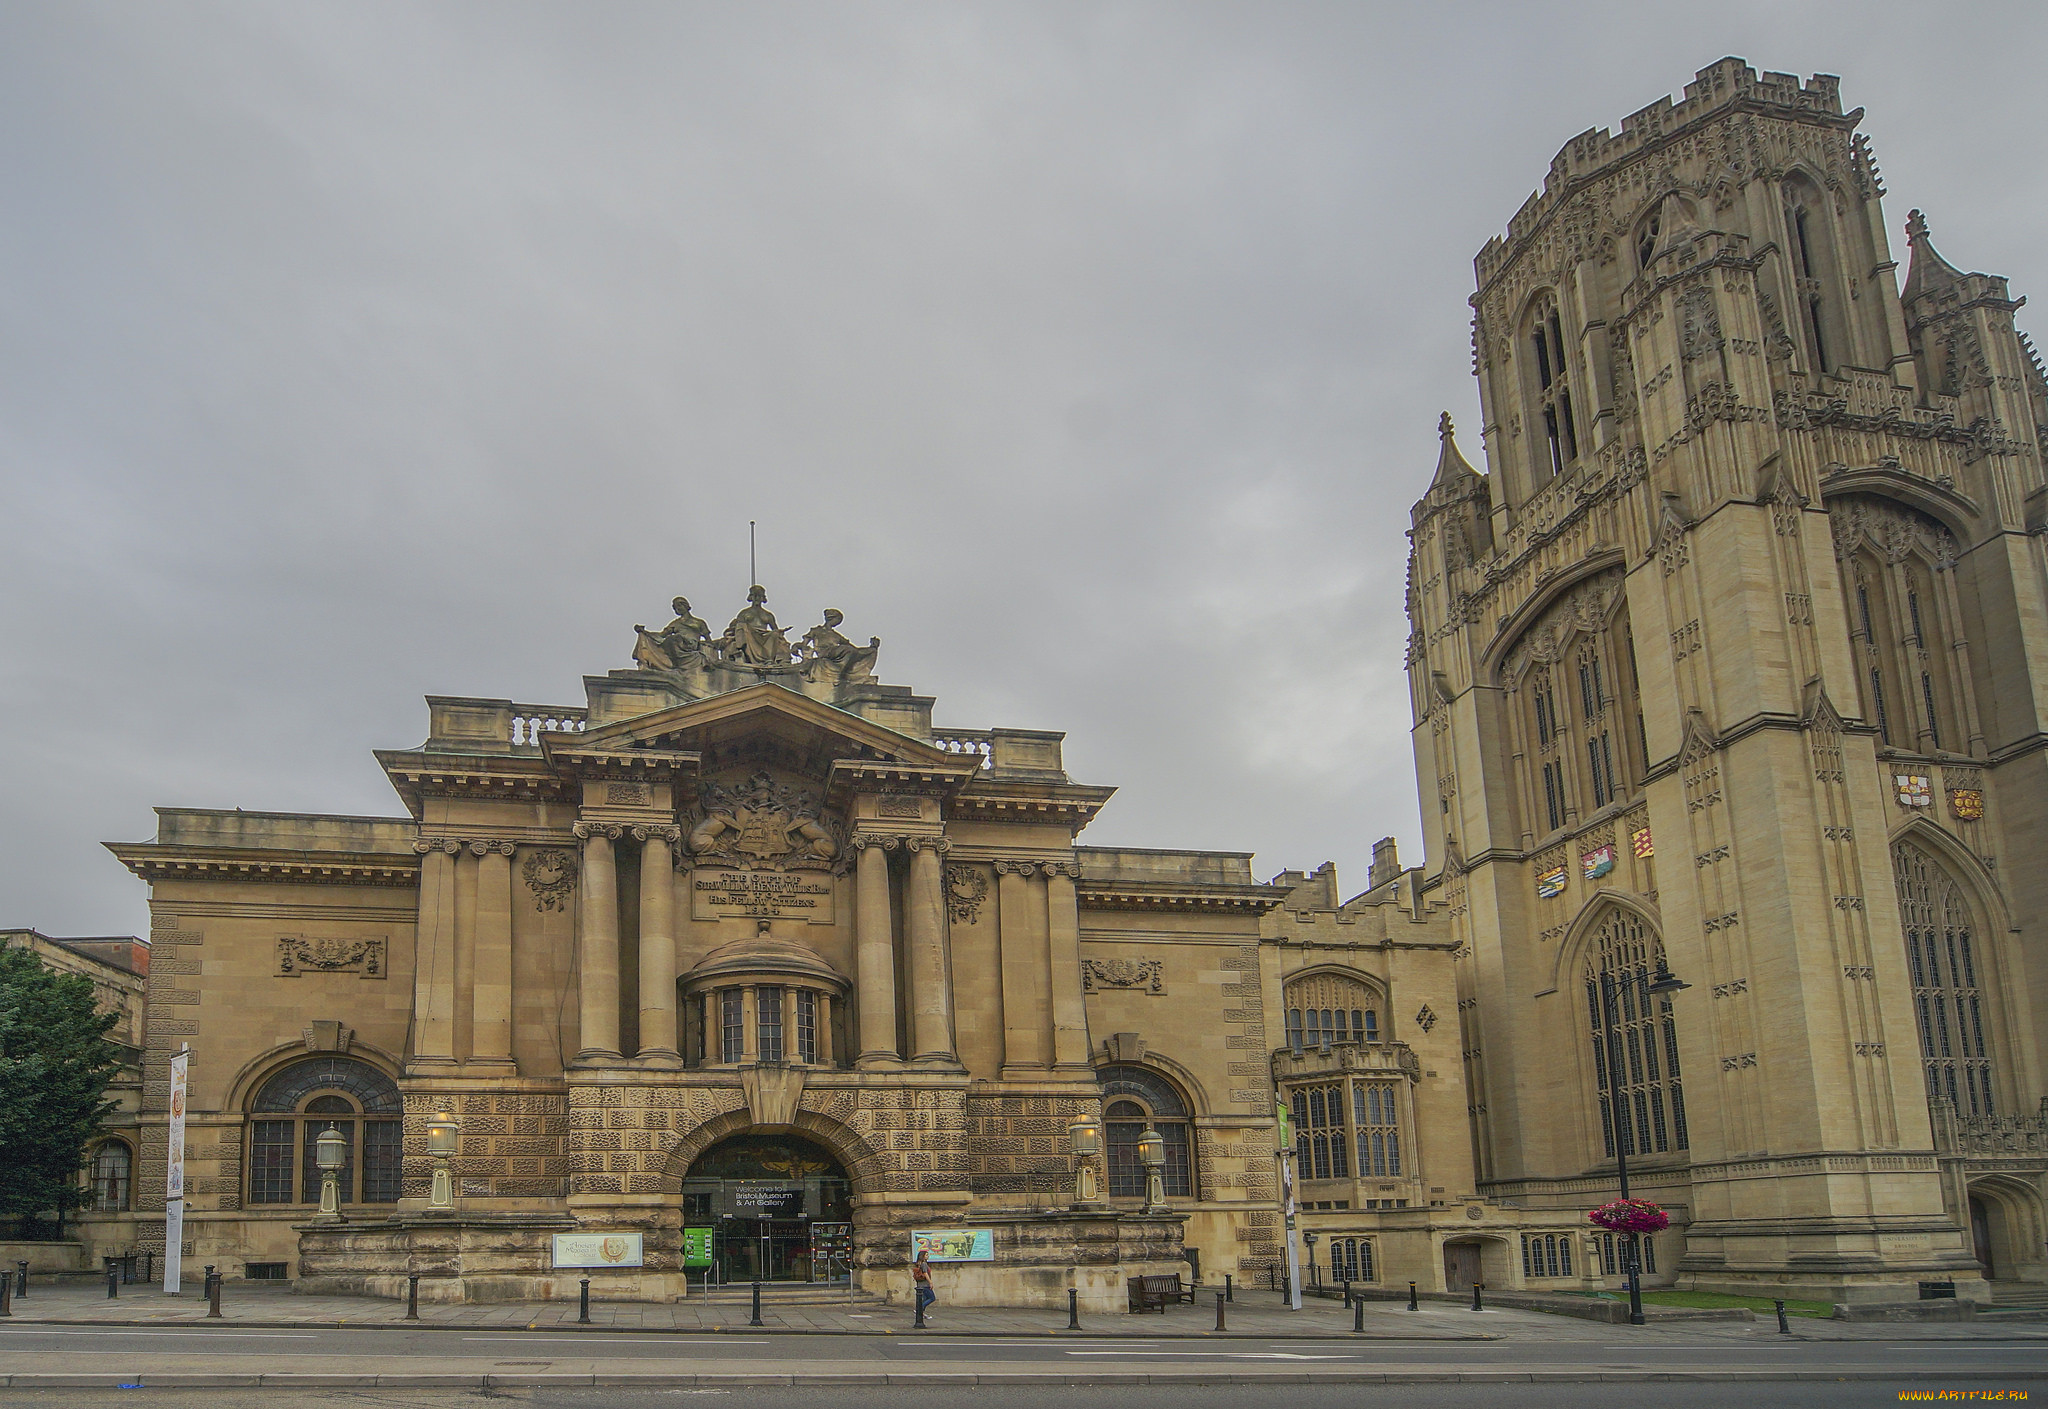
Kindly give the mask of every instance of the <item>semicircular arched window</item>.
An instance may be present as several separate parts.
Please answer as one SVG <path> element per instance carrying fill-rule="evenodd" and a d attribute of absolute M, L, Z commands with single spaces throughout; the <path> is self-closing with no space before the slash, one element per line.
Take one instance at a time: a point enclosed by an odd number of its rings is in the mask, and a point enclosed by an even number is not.
<path fill-rule="evenodd" d="M 1339 973 L 1320 973 L 1288 983 L 1285 989 L 1287 1044 L 1297 1053 L 1307 1047 L 1319 1047 L 1325 1043 L 1374 1042 L 1379 1040 L 1378 1004 L 1374 991 L 1362 979 Z"/>
<path fill-rule="evenodd" d="M 250 1104 L 247 1202 L 252 1205 L 319 1204 L 321 1178 L 316 1158 L 318 1137 L 331 1126 L 347 1141 L 346 1159 L 339 1175 L 340 1201 L 345 1204 L 398 1202 L 402 1145 L 402 1106 L 396 1084 L 379 1069 L 354 1058 L 327 1056 L 296 1062 L 266 1080 Z"/>
<path fill-rule="evenodd" d="M 1167 1197 L 1192 1197 L 1194 1139 L 1189 1104 L 1173 1082 L 1152 1069 L 1125 1064 L 1101 1067 L 1098 1072 L 1104 1094 L 1105 1131 L 1109 1168 L 1109 1192 L 1112 1197 L 1146 1197 L 1146 1171 L 1139 1159 L 1138 1142 L 1148 1125 L 1162 1137 L 1165 1156 L 1162 1180 Z"/>

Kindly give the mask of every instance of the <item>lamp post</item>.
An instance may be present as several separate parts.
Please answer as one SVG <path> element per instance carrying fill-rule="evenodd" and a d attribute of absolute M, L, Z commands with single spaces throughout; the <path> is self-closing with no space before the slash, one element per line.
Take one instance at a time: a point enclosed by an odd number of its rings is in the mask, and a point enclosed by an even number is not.
<path fill-rule="evenodd" d="M 1165 1161 L 1164 1143 L 1162 1137 L 1148 1124 L 1138 1142 L 1138 1155 L 1147 1175 L 1146 1213 L 1166 1212 L 1162 1172 Z"/>
<path fill-rule="evenodd" d="M 315 1163 L 321 1174 L 320 1216 L 324 1218 L 340 1218 L 338 1176 L 346 1160 L 348 1151 L 348 1139 L 339 1133 L 334 1123 L 330 1122 L 326 1130 L 316 1138 Z"/>
<path fill-rule="evenodd" d="M 1622 1052 L 1619 1028 L 1619 984 L 1611 971 L 1603 968 L 1600 974 L 1603 1021 L 1606 1029 L 1608 1085 L 1611 1094 L 1610 1105 L 1620 1199 L 1630 1198 L 1626 1157 L 1632 1136 L 1625 1093 L 1620 1080 Z M 1646 1320 L 1642 1309 L 1637 1241 L 1639 1234 L 1625 1234 L 1623 1245 L 1624 1272 L 1627 1282 L 1631 1325 L 1644 1325 Z M 1658 956 L 1656 970 L 1643 989 L 1646 1003 L 1649 995 L 1665 996 L 1691 986 L 1672 975 L 1663 956 Z"/>
<path fill-rule="evenodd" d="M 1101 1148 L 1102 1124 L 1093 1115 L 1084 1114 L 1069 1124 L 1070 1150 L 1075 1158 L 1075 1208 L 1093 1206 L 1099 1201 L 1095 1160 Z"/>
<path fill-rule="evenodd" d="M 454 1206 L 449 1160 L 457 1151 L 459 1124 L 445 1108 L 426 1122 L 427 1151 L 434 1161 L 429 1209 L 438 1212 L 453 1212 Z"/>
<path fill-rule="evenodd" d="M 1319 1286 L 1319 1279 L 1317 1275 L 1314 1249 L 1318 1240 L 1318 1234 L 1310 1229 L 1303 1232 L 1303 1240 L 1306 1250 L 1307 1275 L 1316 1279 Z"/>

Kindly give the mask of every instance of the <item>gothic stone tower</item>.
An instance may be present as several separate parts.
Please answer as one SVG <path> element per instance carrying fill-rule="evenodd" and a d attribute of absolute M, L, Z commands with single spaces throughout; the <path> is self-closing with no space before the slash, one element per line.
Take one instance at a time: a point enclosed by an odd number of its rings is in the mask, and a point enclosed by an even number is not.
<path fill-rule="evenodd" d="M 1961 274 L 1936 255 L 1917 216 L 1903 298 L 1888 250 L 1875 163 L 1831 76 L 1801 82 L 1724 59 L 1671 99 L 1566 144 L 1542 187 L 1477 257 L 1474 340 L 1488 474 L 1474 472 L 1445 432 L 1436 479 L 1413 511 L 1409 666 L 1432 883 L 1463 939 L 1460 1006 L 1482 1187 L 1530 1207 L 1586 1208 L 1612 1197 L 1618 1141 L 1644 1195 L 1668 1205 L 1685 1235 L 1681 1285 L 1852 1300 L 1896 1299 L 1912 1280 L 1957 1278 L 1961 1296 L 1984 1295 L 1980 1274 L 2041 1279 L 2041 1081 L 2036 1053 L 2048 1004 L 2038 820 L 2048 814 L 2048 592 L 2044 592 L 2043 383 L 2001 278 Z M 2009 1170 L 1967 1156 L 2008 1127 L 2037 1153 Z M 1673 997 L 1647 991 L 1660 962 L 1691 985 Z M 1612 1017 L 1593 997 L 1602 971 L 1621 981 Z"/>

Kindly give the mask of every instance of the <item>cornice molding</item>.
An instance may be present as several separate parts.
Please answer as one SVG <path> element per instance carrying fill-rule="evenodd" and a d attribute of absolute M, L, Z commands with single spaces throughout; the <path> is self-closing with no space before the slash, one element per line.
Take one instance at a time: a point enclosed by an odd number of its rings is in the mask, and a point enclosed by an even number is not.
<path fill-rule="evenodd" d="M 239 849 L 162 847 L 152 842 L 110 847 L 118 859 L 140 878 L 153 883 L 174 880 L 230 881 L 415 887 L 421 864 L 418 856 L 386 853 L 268 853 Z"/>

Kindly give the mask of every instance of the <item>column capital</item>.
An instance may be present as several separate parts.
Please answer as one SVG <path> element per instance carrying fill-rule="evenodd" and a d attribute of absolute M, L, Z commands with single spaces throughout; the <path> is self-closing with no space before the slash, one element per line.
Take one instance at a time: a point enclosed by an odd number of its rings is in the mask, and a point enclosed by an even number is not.
<path fill-rule="evenodd" d="M 578 839 L 589 840 L 595 838 L 614 840 L 621 838 L 629 829 L 625 824 L 612 824 L 584 821 L 579 821 L 573 824 L 572 831 Z"/>
<path fill-rule="evenodd" d="M 991 862 L 997 874 L 1014 874 L 1028 877 L 1043 874 L 1047 876 L 1066 874 L 1078 877 L 1078 864 L 1059 861 L 1046 861 L 1035 858 L 996 858 Z"/>
<path fill-rule="evenodd" d="M 484 838 L 470 840 L 467 845 L 472 854 L 481 857 L 497 854 L 510 858 L 516 849 L 516 843 L 506 839 Z"/>
<path fill-rule="evenodd" d="M 901 838 L 909 851 L 932 850 L 942 856 L 951 851 L 953 843 L 950 839 L 942 836 L 926 835 L 919 834 Z"/>
<path fill-rule="evenodd" d="M 856 832 L 849 839 L 849 845 L 857 851 L 864 851 L 871 847 L 887 851 L 896 849 L 904 844 L 906 839 L 902 835 L 871 832 Z"/>
<path fill-rule="evenodd" d="M 682 832 L 680 826 L 644 825 L 634 825 L 630 830 L 634 838 L 643 842 L 656 839 L 664 841 L 674 847 L 680 843 Z"/>

